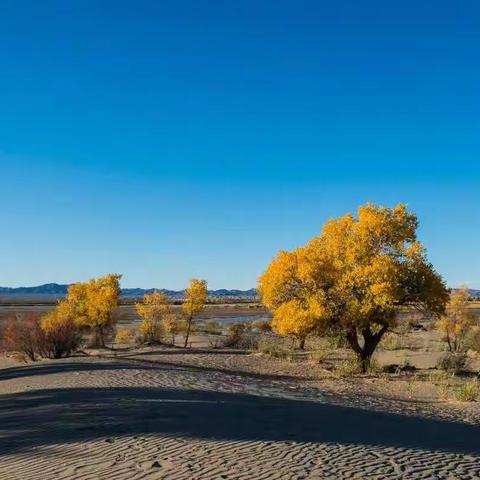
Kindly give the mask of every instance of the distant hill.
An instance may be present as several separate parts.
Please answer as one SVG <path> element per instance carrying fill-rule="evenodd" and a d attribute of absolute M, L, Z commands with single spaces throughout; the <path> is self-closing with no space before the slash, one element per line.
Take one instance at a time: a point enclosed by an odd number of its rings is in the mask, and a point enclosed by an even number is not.
<path fill-rule="evenodd" d="M 62 296 L 66 295 L 69 284 L 62 284 L 50 283 L 42 285 L 30 287 L 19 287 L 15 288 L 7 287 L 0 287 L 0 295 L 4 296 L 15 295 L 37 295 Z M 172 298 L 183 298 L 184 290 L 177 291 L 173 290 L 161 289 L 124 288 L 121 292 L 122 297 L 132 297 L 141 296 L 157 290 Z M 247 290 L 229 289 L 209 290 L 209 297 L 231 297 L 245 298 L 254 297 L 258 294 L 254 288 Z"/>
<path fill-rule="evenodd" d="M 0 287 L 0 295 L 65 295 L 67 292 L 68 285 L 52 283 L 42 285 L 30 287 L 19 287 L 15 288 L 7 287 Z"/>
<path fill-rule="evenodd" d="M 50 283 L 42 285 L 30 287 L 18 287 L 14 288 L 8 287 L 0 287 L 0 296 L 21 295 L 31 295 L 35 296 L 44 295 L 61 297 L 67 294 L 67 290 L 69 285 L 65 284 Z M 175 291 L 177 290 L 159 289 L 126 288 L 121 291 L 122 297 L 136 297 L 151 293 L 156 290 L 160 291 L 169 297 L 177 299 L 183 298 L 184 294 L 184 290 Z M 231 289 L 208 290 L 209 297 L 226 298 L 251 298 L 257 296 L 256 289 L 252 288 L 247 290 Z M 469 289 L 471 297 L 480 298 L 480 289 Z"/>

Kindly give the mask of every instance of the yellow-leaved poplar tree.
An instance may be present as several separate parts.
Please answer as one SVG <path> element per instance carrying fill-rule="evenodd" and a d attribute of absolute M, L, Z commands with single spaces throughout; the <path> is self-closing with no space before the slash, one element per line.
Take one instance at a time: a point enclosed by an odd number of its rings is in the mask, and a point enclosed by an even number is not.
<path fill-rule="evenodd" d="M 308 244 L 291 252 L 281 251 L 259 279 L 258 289 L 264 304 L 274 315 L 273 325 L 277 332 L 283 335 L 294 335 L 300 339 L 301 347 L 307 334 L 326 327 L 334 327 L 342 332 L 351 349 L 355 352 L 364 371 L 369 367 L 371 357 L 383 336 L 393 325 L 399 307 L 410 306 L 437 317 L 443 314 L 448 300 L 448 291 L 442 279 L 427 260 L 424 248 L 416 239 L 417 219 L 403 204 L 391 209 L 369 204 L 359 208 L 357 217 L 350 214 L 328 221 L 318 237 L 313 238 Z"/>
<path fill-rule="evenodd" d="M 162 318 L 170 312 L 170 304 L 166 295 L 158 291 L 154 291 L 153 293 L 144 295 L 142 302 L 135 305 L 138 315 L 142 318 L 142 322 L 140 326 L 140 333 L 142 341 L 146 343 L 160 343 L 163 336 L 163 325 Z"/>
<path fill-rule="evenodd" d="M 452 292 L 447 306 L 446 313 L 441 319 L 437 321 L 437 327 L 441 334 L 443 340 L 447 343 L 449 352 L 456 352 L 464 350 L 466 337 L 469 331 L 475 325 L 475 315 L 469 306 L 470 298 L 468 288 L 462 288 Z"/>
<path fill-rule="evenodd" d="M 175 339 L 176 335 L 180 333 L 184 328 L 183 322 L 179 316 L 175 313 L 169 313 L 164 315 L 162 320 L 163 324 L 163 328 L 166 334 L 171 335 L 172 341 L 172 345 L 175 346 Z"/>
<path fill-rule="evenodd" d="M 191 279 L 189 286 L 185 291 L 185 300 L 182 306 L 186 321 L 186 326 L 184 346 L 185 348 L 187 347 L 193 319 L 197 315 L 203 310 L 208 296 L 207 285 L 207 280 Z"/>
<path fill-rule="evenodd" d="M 114 312 L 117 307 L 120 294 L 120 283 L 121 275 L 115 274 L 110 274 L 97 279 L 92 279 L 87 282 L 79 283 L 70 286 L 68 292 L 66 300 L 69 302 L 74 310 L 75 320 L 79 327 L 91 329 L 95 332 L 95 344 L 101 346 L 105 346 L 105 335 L 107 331 L 112 329 L 115 324 L 116 320 L 114 316 Z"/>

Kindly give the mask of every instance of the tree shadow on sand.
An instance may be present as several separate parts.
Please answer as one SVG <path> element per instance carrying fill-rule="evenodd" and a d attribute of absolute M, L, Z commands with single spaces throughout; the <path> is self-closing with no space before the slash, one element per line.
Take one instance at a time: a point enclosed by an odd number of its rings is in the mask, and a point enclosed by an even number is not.
<path fill-rule="evenodd" d="M 216 440 L 243 440 L 317 442 L 420 449 L 458 453 L 480 454 L 480 427 L 456 423 L 306 401 L 207 391 L 171 390 L 152 388 L 77 388 L 44 390 L 4 395 L 0 397 L 0 454 L 10 454 L 45 445 L 87 441 L 96 439 L 146 435 L 179 436 Z"/>

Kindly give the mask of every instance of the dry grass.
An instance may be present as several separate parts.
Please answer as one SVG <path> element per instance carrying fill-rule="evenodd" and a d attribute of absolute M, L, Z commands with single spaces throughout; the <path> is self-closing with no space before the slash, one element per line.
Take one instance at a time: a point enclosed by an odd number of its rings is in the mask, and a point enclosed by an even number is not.
<path fill-rule="evenodd" d="M 454 396 L 457 401 L 464 402 L 472 402 L 476 401 L 479 397 L 480 393 L 480 385 L 478 379 L 474 378 L 465 382 L 459 387 L 454 391 Z"/>

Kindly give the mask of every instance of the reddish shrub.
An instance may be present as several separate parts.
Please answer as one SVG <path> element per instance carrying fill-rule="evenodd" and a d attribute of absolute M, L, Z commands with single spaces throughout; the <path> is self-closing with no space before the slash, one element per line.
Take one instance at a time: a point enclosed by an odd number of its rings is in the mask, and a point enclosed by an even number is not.
<path fill-rule="evenodd" d="M 41 335 L 41 332 L 38 315 L 31 314 L 23 316 L 14 320 L 9 320 L 3 333 L 3 347 L 8 350 L 22 353 L 27 358 L 34 362 L 37 358 L 39 345 L 39 339 Z"/>

